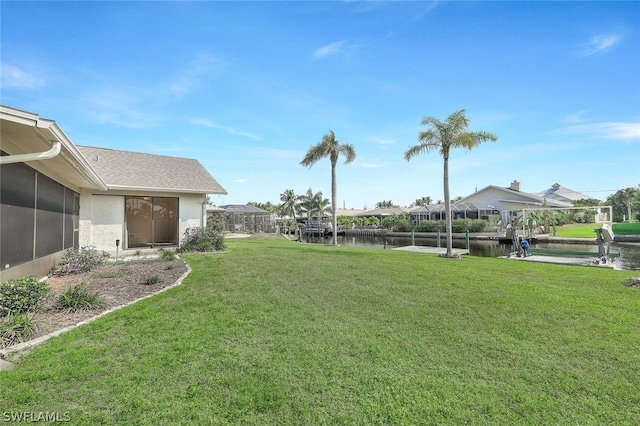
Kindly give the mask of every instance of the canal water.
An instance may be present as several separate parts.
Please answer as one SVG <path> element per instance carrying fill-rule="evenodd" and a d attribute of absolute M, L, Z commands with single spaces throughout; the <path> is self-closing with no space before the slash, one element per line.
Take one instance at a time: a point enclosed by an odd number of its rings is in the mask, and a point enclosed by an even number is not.
<path fill-rule="evenodd" d="M 411 245 L 411 237 L 360 236 L 338 236 L 338 245 L 361 246 L 382 249 L 387 249 Z M 640 271 L 640 243 L 621 243 L 613 242 L 610 251 L 620 255 L 614 261 L 620 269 Z M 478 240 L 471 240 L 469 249 L 470 255 L 484 257 L 498 257 L 508 255 L 512 250 L 511 244 L 500 243 L 496 241 Z M 598 254 L 597 245 L 583 244 L 539 243 L 532 243 L 532 248 L 542 248 L 558 250 L 581 251 L 593 253 L 594 260 Z M 414 238 L 415 245 L 437 247 L 437 240 L 433 238 L 419 238 Z M 331 237 L 309 237 L 306 242 L 325 244 L 331 244 Z M 465 239 L 453 239 L 453 248 L 465 248 Z M 445 246 L 446 242 L 444 237 L 441 237 L 441 246 Z"/>

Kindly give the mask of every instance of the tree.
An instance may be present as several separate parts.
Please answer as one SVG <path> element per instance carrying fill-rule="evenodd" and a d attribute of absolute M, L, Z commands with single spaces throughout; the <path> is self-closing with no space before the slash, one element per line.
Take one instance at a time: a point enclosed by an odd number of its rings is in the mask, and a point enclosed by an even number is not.
<path fill-rule="evenodd" d="M 314 194 L 310 187 L 305 194 L 299 197 L 300 202 L 299 204 L 307 213 L 307 217 L 308 219 L 312 216 L 316 215 L 321 217 L 323 212 L 329 204 L 329 200 L 323 197 L 322 192 L 320 191 Z"/>
<path fill-rule="evenodd" d="M 432 204 L 433 201 L 431 197 L 429 196 L 424 196 L 420 198 L 415 200 L 414 205 L 417 206 L 427 206 L 431 204 Z"/>
<path fill-rule="evenodd" d="M 276 207 L 272 202 L 268 201 L 264 203 L 258 202 L 248 202 L 247 205 L 252 205 L 256 207 L 266 211 L 272 214 L 276 212 Z"/>
<path fill-rule="evenodd" d="M 465 115 L 465 109 L 453 113 L 444 121 L 428 116 L 423 118 L 421 124 L 429 127 L 426 131 L 420 132 L 418 138 L 420 144 L 410 147 L 405 153 L 404 157 L 407 161 L 424 152 L 429 152 L 438 149 L 444 160 L 443 181 L 446 215 L 446 228 L 447 236 L 446 241 L 447 247 L 445 257 L 454 257 L 452 251 L 452 230 L 451 207 L 449 188 L 449 157 L 451 148 L 465 148 L 469 150 L 486 141 L 497 141 L 497 135 L 482 131 L 470 132 L 466 130 L 470 122 Z"/>
<path fill-rule="evenodd" d="M 622 189 L 606 198 L 605 204 L 612 206 L 613 214 L 616 221 L 622 221 L 623 217 L 626 217 L 626 220 L 633 220 L 632 209 L 640 207 L 640 190 L 628 186 L 628 188 Z"/>
<path fill-rule="evenodd" d="M 283 216 L 291 216 L 294 220 L 294 224 L 296 219 L 296 213 L 298 210 L 299 202 L 299 198 L 292 189 L 286 189 L 280 196 L 280 200 L 282 203 L 280 206 L 280 211 Z"/>
<path fill-rule="evenodd" d="M 383 200 L 385 201 L 380 201 L 376 203 L 375 208 L 380 209 L 386 208 L 390 208 L 397 207 L 390 199 L 389 201 Z"/>
<path fill-rule="evenodd" d="M 345 164 L 348 164 L 355 160 L 356 154 L 354 147 L 347 143 L 341 144 L 335 138 L 334 132 L 330 130 L 328 134 L 324 135 L 322 140 L 318 144 L 311 146 L 300 164 L 307 167 L 310 167 L 323 158 L 329 157 L 331 165 L 331 202 L 332 214 L 333 236 L 333 245 L 337 245 L 337 216 L 336 212 L 337 206 L 337 193 L 336 170 L 336 165 L 340 154 L 345 155 Z"/>

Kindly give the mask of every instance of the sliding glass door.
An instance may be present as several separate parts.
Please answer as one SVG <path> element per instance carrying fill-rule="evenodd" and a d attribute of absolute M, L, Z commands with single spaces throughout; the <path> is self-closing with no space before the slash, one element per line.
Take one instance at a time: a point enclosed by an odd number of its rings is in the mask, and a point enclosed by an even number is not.
<path fill-rule="evenodd" d="M 171 245 L 178 245 L 178 198 L 170 197 L 146 197 L 132 196 L 125 198 L 127 236 L 127 248 L 152 247 Z"/>

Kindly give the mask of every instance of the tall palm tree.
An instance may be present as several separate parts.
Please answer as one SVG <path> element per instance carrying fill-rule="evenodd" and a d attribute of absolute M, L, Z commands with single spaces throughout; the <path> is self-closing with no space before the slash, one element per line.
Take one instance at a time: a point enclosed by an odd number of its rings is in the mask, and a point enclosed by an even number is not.
<path fill-rule="evenodd" d="M 497 135 L 482 131 L 470 132 L 466 130 L 470 121 L 465 117 L 465 109 L 453 113 L 444 121 L 429 116 L 423 118 L 421 124 L 429 127 L 426 131 L 418 133 L 420 144 L 411 147 L 405 152 L 404 157 L 407 161 L 424 152 L 430 152 L 438 149 L 444 160 L 443 182 L 444 190 L 444 205 L 446 210 L 447 246 L 445 257 L 454 257 L 452 251 L 452 224 L 448 169 L 449 163 L 450 148 L 465 148 L 469 150 L 486 141 L 497 141 Z"/>
<path fill-rule="evenodd" d="M 290 189 L 286 189 L 280 196 L 280 200 L 282 203 L 280 207 L 281 214 L 294 217 L 294 223 L 296 220 L 296 211 L 298 210 L 299 196 L 295 194 L 294 190 Z"/>
<path fill-rule="evenodd" d="M 329 157 L 331 164 L 331 202 L 332 214 L 333 236 L 333 245 L 337 245 L 337 216 L 336 212 L 337 206 L 337 194 L 336 171 L 336 165 L 340 154 L 345 155 L 345 164 L 349 164 L 355 159 L 356 155 L 355 149 L 352 145 L 347 143 L 341 144 L 335 138 L 334 131 L 330 130 L 328 134 L 324 135 L 322 139 L 318 144 L 311 146 L 300 164 L 307 167 L 310 167 L 323 158 Z"/>

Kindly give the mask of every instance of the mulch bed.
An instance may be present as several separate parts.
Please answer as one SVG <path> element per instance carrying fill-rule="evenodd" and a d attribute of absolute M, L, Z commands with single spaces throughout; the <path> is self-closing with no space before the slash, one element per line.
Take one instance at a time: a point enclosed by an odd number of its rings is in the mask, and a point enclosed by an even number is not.
<path fill-rule="evenodd" d="M 168 260 L 156 260 L 130 261 L 117 263 L 106 263 L 88 272 L 53 276 L 46 279 L 51 288 L 50 296 L 36 315 L 38 322 L 38 332 L 33 338 L 42 336 L 69 326 L 74 325 L 93 317 L 105 311 L 136 300 L 142 297 L 154 294 L 165 288 L 173 285 L 188 269 L 186 263 L 180 259 Z M 105 303 L 98 309 L 67 314 L 55 311 L 53 307 L 61 293 L 81 282 L 89 292 L 99 294 Z M 155 276 L 158 280 L 153 284 L 146 284 L 147 279 Z"/>

